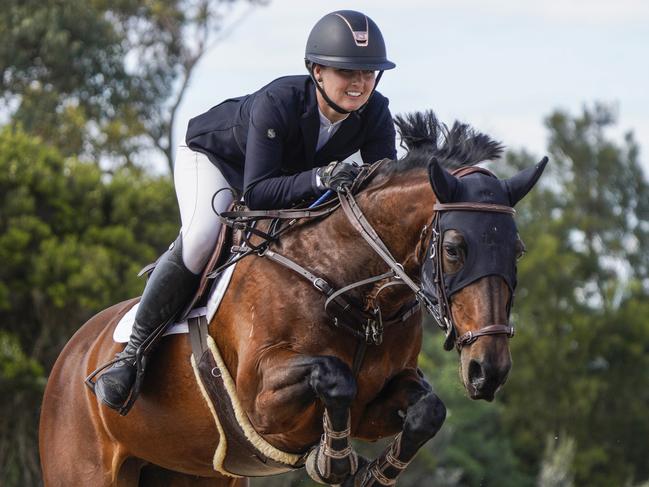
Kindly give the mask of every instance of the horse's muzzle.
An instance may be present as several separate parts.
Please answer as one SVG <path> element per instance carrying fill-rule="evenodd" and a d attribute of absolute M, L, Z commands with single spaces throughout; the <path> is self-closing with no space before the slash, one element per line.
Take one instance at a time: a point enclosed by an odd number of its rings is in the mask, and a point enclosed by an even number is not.
<path fill-rule="evenodd" d="M 490 402 L 494 399 L 496 391 L 505 383 L 512 363 L 508 363 L 503 366 L 494 366 L 490 361 L 480 361 L 472 358 L 469 364 L 467 387 L 471 399 L 483 399 Z"/>

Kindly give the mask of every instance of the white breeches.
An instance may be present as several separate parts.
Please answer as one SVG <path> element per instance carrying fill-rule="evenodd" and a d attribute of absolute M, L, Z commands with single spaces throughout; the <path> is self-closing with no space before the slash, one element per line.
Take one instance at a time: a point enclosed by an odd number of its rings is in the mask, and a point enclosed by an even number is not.
<path fill-rule="evenodd" d="M 210 162 L 207 156 L 199 152 L 194 151 L 185 146 L 179 146 L 176 156 L 174 170 L 174 183 L 180 211 L 181 221 L 182 255 L 185 266 L 196 274 L 200 273 L 206 264 L 216 243 L 221 227 L 214 210 L 219 212 L 226 211 L 233 198 L 232 193 L 226 188 L 230 187 L 218 168 Z"/>

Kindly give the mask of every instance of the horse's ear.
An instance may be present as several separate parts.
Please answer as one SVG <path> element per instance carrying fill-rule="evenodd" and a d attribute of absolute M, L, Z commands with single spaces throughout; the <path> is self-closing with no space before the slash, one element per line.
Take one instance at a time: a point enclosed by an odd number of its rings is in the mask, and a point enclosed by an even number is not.
<path fill-rule="evenodd" d="M 548 162 L 548 158 L 544 157 L 541 161 L 534 166 L 524 169 L 510 179 L 504 180 L 502 182 L 508 194 L 510 205 L 513 207 L 531 190 L 538 180 L 543 172 Z"/>
<path fill-rule="evenodd" d="M 432 188 L 437 198 L 440 203 L 448 203 L 453 201 L 459 182 L 457 178 L 449 173 L 441 167 L 436 158 L 433 157 L 428 165 L 429 177 Z"/>

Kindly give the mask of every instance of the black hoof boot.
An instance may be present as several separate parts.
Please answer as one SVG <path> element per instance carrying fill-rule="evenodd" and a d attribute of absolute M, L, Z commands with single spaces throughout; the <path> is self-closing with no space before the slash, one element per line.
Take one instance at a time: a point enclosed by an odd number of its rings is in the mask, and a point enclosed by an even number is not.
<path fill-rule="evenodd" d="M 115 364 L 100 376 L 97 380 L 95 386 L 95 391 L 96 395 L 104 404 L 113 409 L 119 410 L 128 398 L 135 381 L 137 371 L 136 366 L 129 361 L 123 361 Z"/>

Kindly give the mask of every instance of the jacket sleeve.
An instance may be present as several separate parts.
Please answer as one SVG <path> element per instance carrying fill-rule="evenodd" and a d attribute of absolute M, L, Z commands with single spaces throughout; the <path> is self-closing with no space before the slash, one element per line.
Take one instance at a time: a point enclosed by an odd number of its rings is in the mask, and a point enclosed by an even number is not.
<path fill-rule="evenodd" d="M 314 170 L 309 170 L 289 175 L 284 174 L 281 169 L 282 161 L 285 156 L 285 149 L 288 127 L 287 112 L 281 109 L 281 105 L 270 91 L 259 95 L 251 109 L 246 149 L 244 172 L 244 201 L 250 209 L 268 209 L 287 208 L 302 200 L 316 196 L 321 192 L 316 188 Z"/>
<path fill-rule="evenodd" d="M 381 104 L 377 111 L 377 115 L 371 115 L 372 119 L 376 121 L 368 131 L 367 137 L 360 150 L 363 161 L 370 164 L 383 158 L 396 159 L 396 133 L 394 123 L 388 105 L 388 99 L 383 97 Z"/>

